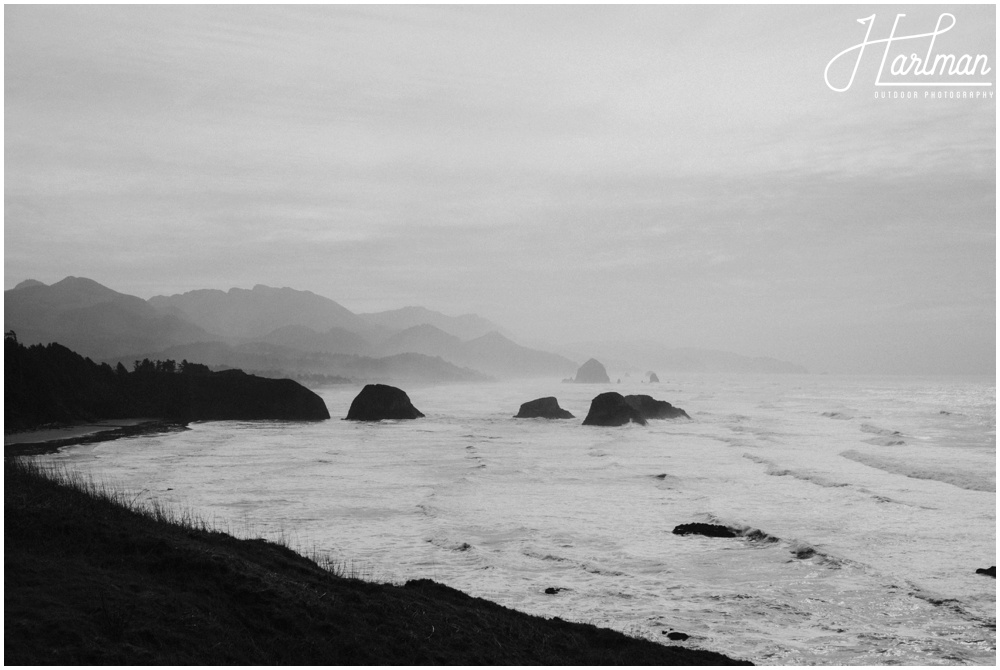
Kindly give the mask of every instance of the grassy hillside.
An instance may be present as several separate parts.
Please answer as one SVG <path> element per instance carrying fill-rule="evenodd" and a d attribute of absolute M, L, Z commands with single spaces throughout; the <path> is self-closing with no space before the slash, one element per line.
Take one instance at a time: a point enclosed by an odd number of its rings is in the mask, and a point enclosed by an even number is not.
<path fill-rule="evenodd" d="M 5 663 L 10 664 L 574 664 L 627 664 L 696 665 L 733 663 L 719 654 L 656 644 L 592 626 L 526 615 L 427 580 L 411 581 L 402 586 L 370 583 L 341 576 L 279 545 L 262 540 L 239 540 L 208 528 L 197 520 L 153 507 L 140 508 L 126 495 L 97 489 L 92 485 L 44 470 L 30 462 L 6 458 L 4 495 L 5 585 Z"/>

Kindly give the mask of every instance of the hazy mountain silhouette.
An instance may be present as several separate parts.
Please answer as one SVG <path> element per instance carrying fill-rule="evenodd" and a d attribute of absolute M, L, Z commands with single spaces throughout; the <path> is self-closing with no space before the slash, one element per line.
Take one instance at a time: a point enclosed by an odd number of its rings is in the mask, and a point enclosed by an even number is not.
<path fill-rule="evenodd" d="M 495 324 L 474 315 L 451 317 L 422 308 L 407 308 L 371 315 L 357 315 L 334 301 L 310 292 L 259 285 L 252 289 L 198 290 L 171 296 L 156 296 L 148 301 L 112 290 L 90 279 L 68 277 L 50 287 L 30 279 L 5 292 L 5 328 L 16 331 L 21 342 L 61 342 L 94 359 L 128 363 L 144 358 L 169 358 L 275 374 L 345 376 L 363 380 L 438 381 L 470 381 L 487 379 L 486 371 L 505 376 L 546 374 L 563 366 L 561 357 L 521 347 L 501 336 L 467 342 L 432 325 L 422 323 L 399 334 L 393 325 L 424 318 L 462 333 L 476 333 Z"/>
<path fill-rule="evenodd" d="M 311 292 L 258 285 L 252 289 L 200 290 L 145 300 L 110 289 L 88 278 L 68 277 L 50 286 L 30 279 L 5 292 L 5 329 L 15 331 L 19 340 L 26 343 L 59 342 L 95 360 L 123 360 L 128 364 L 141 357 L 165 357 L 278 374 L 349 376 L 357 380 L 452 381 L 483 379 L 485 374 L 505 378 L 572 375 L 578 366 L 565 356 L 523 346 L 503 335 L 499 326 L 477 315 L 448 316 L 418 306 L 370 314 L 356 314 L 330 299 Z M 579 361 L 596 355 L 618 374 L 653 369 L 667 372 L 806 372 L 800 366 L 770 358 L 751 358 L 728 352 L 697 349 L 670 349 L 652 341 L 587 343 L 565 350 Z"/>
<path fill-rule="evenodd" d="M 309 353 L 287 347 L 260 342 L 252 342 L 234 346 L 219 342 L 176 345 L 157 352 L 134 354 L 112 358 L 107 361 L 113 365 L 120 361 L 127 366 L 142 358 L 184 360 L 201 363 L 214 368 L 237 368 L 249 373 L 270 377 L 277 376 L 307 377 L 315 375 L 370 381 L 425 382 L 455 382 L 486 381 L 491 378 L 475 370 L 462 368 L 440 358 L 410 352 L 377 358 L 353 355 L 316 352 Z"/>
<path fill-rule="evenodd" d="M 45 286 L 45 284 L 39 281 L 32 279 L 26 279 L 15 286 L 13 290 L 16 290 L 33 286 Z"/>
<path fill-rule="evenodd" d="M 325 332 L 318 332 L 307 326 L 297 325 L 289 325 L 278 328 L 259 338 L 255 341 L 287 347 L 304 352 L 317 352 L 337 354 L 372 355 L 372 347 L 368 341 L 360 335 L 344 328 L 334 327 Z"/>
<path fill-rule="evenodd" d="M 359 314 L 359 316 L 373 326 L 378 326 L 390 331 L 402 331 L 416 326 L 429 325 L 463 340 L 472 339 L 494 331 L 505 332 L 502 327 L 486 319 L 473 314 L 469 314 L 452 317 L 421 307 L 406 307 L 399 309 L 374 313 Z"/>
<path fill-rule="evenodd" d="M 473 339 L 465 341 L 432 325 L 422 324 L 407 329 L 390 337 L 378 348 L 383 355 L 409 351 L 440 357 L 461 366 L 466 366 L 499 377 L 559 376 L 576 369 L 576 363 L 556 354 L 531 349 L 517 344 L 495 331 Z"/>
<path fill-rule="evenodd" d="M 182 342 L 217 340 L 217 336 L 177 316 L 160 313 L 140 298 L 114 291 L 90 279 L 73 277 L 66 278 L 49 286 L 36 282 L 23 282 L 13 289 L 4 292 L 5 329 L 15 331 L 20 341 L 28 343 L 58 342 L 86 356 L 98 359 L 126 351 L 154 350 Z"/>
<path fill-rule="evenodd" d="M 334 301 L 311 292 L 257 285 L 252 290 L 233 288 L 228 291 L 206 289 L 168 296 L 155 296 L 147 302 L 161 312 L 180 315 L 207 330 L 232 338 L 248 339 L 263 337 L 284 326 L 304 326 L 318 332 L 326 332 L 335 327 L 356 332 L 365 326 L 365 322 L 352 312 Z"/>
<path fill-rule="evenodd" d="M 577 366 L 575 362 L 557 354 L 526 348 L 514 342 L 495 331 L 465 343 L 464 348 L 470 365 L 474 360 L 476 368 L 497 376 L 514 377 L 521 377 L 545 375 L 559 378 L 575 370 Z"/>
<path fill-rule="evenodd" d="M 393 335 L 379 345 L 379 350 L 384 356 L 406 352 L 414 352 L 434 356 L 440 356 L 449 360 L 457 360 L 465 358 L 462 348 L 464 343 L 461 338 L 446 332 L 435 326 L 428 324 L 420 324 L 405 329 Z"/>

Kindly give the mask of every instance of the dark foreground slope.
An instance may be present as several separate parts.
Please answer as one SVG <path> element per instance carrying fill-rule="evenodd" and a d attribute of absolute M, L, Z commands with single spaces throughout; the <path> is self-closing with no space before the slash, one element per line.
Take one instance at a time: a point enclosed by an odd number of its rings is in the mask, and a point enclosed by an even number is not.
<path fill-rule="evenodd" d="M 189 521 L 178 523 L 162 512 L 131 510 L 126 496 L 97 495 L 54 480 L 30 464 L 8 458 L 5 462 L 4 514 L 5 572 L 5 664 L 533 664 L 731 664 L 730 659 L 714 653 L 659 645 L 588 625 L 532 617 L 423 579 L 400 586 L 380 585 L 338 576 L 286 548 L 261 540 L 239 540 Z"/>

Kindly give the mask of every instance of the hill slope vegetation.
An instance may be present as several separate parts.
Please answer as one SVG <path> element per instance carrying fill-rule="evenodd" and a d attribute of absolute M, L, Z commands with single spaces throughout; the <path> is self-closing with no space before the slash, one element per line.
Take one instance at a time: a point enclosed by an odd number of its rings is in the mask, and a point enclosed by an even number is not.
<path fill-rule="evenodd" d="M 5 606 L 4 660 L 7 664 L 314 665 L 516 664 L 521 665 L 714 665 L 734 663 L 718 653 L 662 645 L 587 625 L 526 615 L 427 580 L 410 581 L 401 586 L 366 582 L 338 575 L 280 545 L 257 539 L 239 540 L 163 510 L 137 508 L 133 499 L 79 483 L 70 485 L 23 461 L 6 459 L 4 476 Z"/>

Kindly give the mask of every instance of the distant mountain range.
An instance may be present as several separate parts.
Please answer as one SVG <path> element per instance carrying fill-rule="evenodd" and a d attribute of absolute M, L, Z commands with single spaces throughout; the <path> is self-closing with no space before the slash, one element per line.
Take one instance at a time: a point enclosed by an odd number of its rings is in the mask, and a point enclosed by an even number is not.
<path fill-rule="evenodd" d="M 182 342 L 212 341 L 222 339 L 179 315 L 161 312 L 141 298 L 117 292 L 90 279 L 69 277 L 49 286 L 30 280 L 4 292 L 5 330 L 15 330 L 19 341 L 27 344 L 57 342 L 85 356 L 100 360 L 128 352 L 155 351 Z"/>
<path fill-rule="evenodd" d="M 148 300 L 118 292 L 87 278 L 68 277 L 49 286 L 30 279 L 5 292 L 5 330 L 14 330 L 21 343 L 59 343 L 97 361 L 130 364 L 141 358 L 187 360 L 221 368 L 237 368 L 263 375 L 334 381 L 480 381 L 492 378 L 573 377 L 579 365 L 575 361 L 596 357 L 611 370 L 631 371 L 805 372 L 800 366 L 773 359 L 745 357 L 728 352 L 688 349 L 668 349 L 654 342 L 587 343 L 555 353 L 521 345 L 502 327 L 477 315 L 448 316 L 419 306 L 374 313 L 355 313 L 331 299 L 306 291 L 257 285 L 251 289 L 197 290 L 170 296 L 156 296 Z"/>
<path fill-rule="evenodd" d="M 476 315 L 448 316 L 419 306 L 369 314 L 356 314 L 334 301 L 311 292 L 257 285 L 253 289 L 203 290 L 145 300 L 115 291 L 87 278 L 68 277 L 50 286 L 30 279 L 5 292 L 5 330 L 14 330 L 22 343 L 57 342 L 96 360 L 129 364 L 142 358 L 188 360 L 220 368 L 238 368 L 271 376 L 311 377 L 317 375 L 361 381 L 482 381 L 495 377 L 504 378 L 558 376 L 575 370 L 575 362 L 557 355 L 520 346 L 499 332 L 502 328 Z"/>

